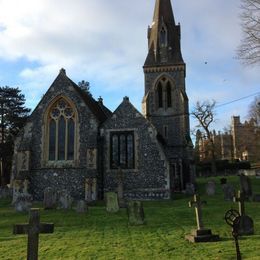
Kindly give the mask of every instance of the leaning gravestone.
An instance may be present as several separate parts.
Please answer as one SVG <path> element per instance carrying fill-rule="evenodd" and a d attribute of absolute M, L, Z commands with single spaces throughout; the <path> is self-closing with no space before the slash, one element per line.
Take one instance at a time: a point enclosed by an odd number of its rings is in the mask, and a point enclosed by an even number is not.
<path fill-rule="evenodd" d="M 29 211 L 31 206 L 32 206 L 32 196 L 30 194 L 26 194 L 22 193 L 16 198 L 16 201 L 14 203 L 15 211 L 18 212 L 27 212 Z"/>
<path fill-rule="evenodd" d="M 76 205 L 76 209 L 75 209 L 77 213 L 86 213 L 88 211 L 88 207 L 86 201 L 82 200 L 79 200 Z"/>
<path fill-rule="evenodd" d="M 51 187 L 47 187 L 44 191 L 44 196 L 43 205 L 44 209 L 56 209 L 57 207 L 57 195 L 56 191 L 52 188 Z"/>
<path fill-rule="evenodd" d="M 39 209 L 31 209 L 29 214 L 29 223 L 27 224 L 18 224 L 14 225 L 13 230 L 13 234 L 17 235 L 18 234 L 28 234 L 27 251 L 27 260 L 37 260 L 38 258 L 39 233 L 53 233 L 54 231 L 54 224 L 44 223 L 40 223 L 40 220 Z"/>
<path fill-rule="evenodd" d="M 214 195 L 215 195 L 216 189 L 216 183 L 213 181 L 209 181 L 206 186 L 206 191 L 207 195 L 211 196 Z"/>
<path fill-rule="evenodd" d="M 128 221 L 130 225 L 143 225 L 144 223 L 144 213 L 143 206 L 142 202 L 138 201 L 129 201 L 127 204 Z"/>
<path fill-rule="evenodd" d="M 249 177 L 242 174 L 240 176 L 240 182 L 241 190 L 244 194 L 245 195 L 245 199 L 249 199 L 252 195 L 252 189 L 251 182 Z"/>
<path fill-rule="evenodd" d="M 73 201 L 73 199 L 70 194 L 67 190 L 61 190 L 58 194 L 59 199 L 58 200 L 58 208 L 60 209 L 64 209 L 66 210 L 71 209 Z"/>
<path fill-rule="evenodd" d="M 223 184 L 222 187 L 222 189 L 224 193 L 224 200 L 228 201 L 232 201 L 235 194 L 235 190 L 233 185 L 229 184 Z"/>
<path fill-rule="evenodd" d="M 109 192 L 105 193 L 106 204 L 106 208 L 107 212 L 118 212 L 119 210 L 118 198 L 117 193 L 113 192 Z"/>

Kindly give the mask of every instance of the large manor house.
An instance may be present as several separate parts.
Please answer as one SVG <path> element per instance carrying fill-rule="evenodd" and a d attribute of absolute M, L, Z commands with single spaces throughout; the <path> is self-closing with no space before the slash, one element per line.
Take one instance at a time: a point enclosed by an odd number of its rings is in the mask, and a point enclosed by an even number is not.
<path fill-rule="evenodd" d="M 102 99 L 95 99 L 71 80 L 63 68 L 58 75 L 32 113 L 25 126 L 16 139 L 12 177 L 12 183 L 26 181 L 29 185 L 29 191 L 35 199 L 39 200 L 43 199 L 44 190 L 48 187 L 58 190 L 67 190 L 75 199 L 84 198 L 86 185 L 90 183 L 94 200 L 103 198 L 104 191 L 116 191 L 119 177 L 123 180 L 124 194 L 125 198 L 156 199 L 168 199 L 176 193 L 185 190 L 186 184 L 193 181 L 193 173 L 192 144 L 190 136 L 188 99 L 185 88 L 186 67 L 182 56 L 180 44 L 181 33 L 180 25 L 176 25 L 170 0 L 156 0 L 152 25 L 148 29 L 148 53 L 142 69 L 145 77 L 144 84 L 144 94 L 142 104 L 142 114 L 135 108 L 128 97 L 124 97 L 115 111 L 110 111 L 103 103 Z"/>

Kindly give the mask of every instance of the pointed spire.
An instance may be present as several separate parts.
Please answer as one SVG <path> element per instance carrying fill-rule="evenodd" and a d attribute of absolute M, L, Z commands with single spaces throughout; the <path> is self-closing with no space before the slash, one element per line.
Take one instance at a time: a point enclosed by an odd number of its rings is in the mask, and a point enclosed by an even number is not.
<path fill-rule="evenodd" d="M 180 48 L 180 25 L 176 25 L 171 4 L 171 0 L 156 0 L 153 18 L 153 21 L 151 27 L 148 27 L 148 54 L 144 66 L 145 67 L 165 65 L 184 64 Z"/>
<path fill-rule="evenodd" d="M 159 23 L 159 22 L 162 18 L 165 23 L 175 25 L 174 17 L 172 9 L 171 1 L 169 0 L 156 0 L 155 8 L 154 13 L 153 19 L 153 23 Z"/>

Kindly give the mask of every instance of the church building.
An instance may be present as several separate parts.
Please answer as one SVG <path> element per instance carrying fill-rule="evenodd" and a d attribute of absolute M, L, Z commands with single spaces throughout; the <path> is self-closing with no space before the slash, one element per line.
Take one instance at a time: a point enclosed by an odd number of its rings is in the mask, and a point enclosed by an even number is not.
<path fill-rule="evenodd" d="M 101 199 L 106 191 L 117 191 L 119 179 L 123 182 L 123 190 L 125 198 L 140 199 L 166 199 L 174 197 L 174 193 L 185 190 L 186 184 L 193 181 L 193 163 L 192 152 L 193 148 L 190 136 L 188 99 L 185 88 L 186 67 L 182 57 L 180 41 L 181 37 L 180 25 L 176 25 L 170 0 L 156 0 L 152 25 L 148 29 L 148 53 L 143 68 L 145 78 L 144 87 L 144 94 L 141 113 L 132 105 L 129 98 L 125 97 L 113 113 L 103 103 L 102 99 L 95 100 L 91 95 L 82 89 L 68 77 L 65 70 L 61 69 L 58 75 L 32 113 L 25 126 L 16 138 L 12 172 L 12 185 L 26 181 L 29 185 L 28 189 L 35 199 L 42 200 L 44 191 L 47 187 L 51 187 L 58 191 L 66 189 L 76 199 L 84 199 L 87 190 L 91 190 L 92 200 Z"/>

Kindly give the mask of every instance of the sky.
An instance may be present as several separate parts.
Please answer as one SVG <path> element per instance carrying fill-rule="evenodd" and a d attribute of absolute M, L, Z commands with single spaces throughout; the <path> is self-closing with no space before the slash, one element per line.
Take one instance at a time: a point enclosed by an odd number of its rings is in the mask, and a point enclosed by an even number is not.
<path fill-rule="evenodd" d="M 141 111 L 141 102 L 144 92 L 144 76 L 142 68 L 147 54 L 147 28 L 152 22 L 155 0 L 28 0 L 0 0 L 0 86 L 19 87 L 25 95 L 27 107 L 34 109 L 44 94 L 57 76 L 61 68 L 65 68 L 67 75 L 76 83 L 82 80 L 90 81 L 91 91 L 95 99 L 102 95 L 105 105 L 113 112 L 121 102 L 124 96 L 129 96 L 131 102 Z M 176 22 L 181 24 L 181 36 L 182 54 L 187 67 L 186 78 L 186 89 L 190 102 L 190 111 L 198 100 L 216 100 L 218 106 L 216 110 L 216 121 L 213 126 L 217 131 L 229 126 L 232 115 L 240 115 L 243 122 L 246 118 L 249 103 L 253 101 L 254 96 L 226 105 L 222 105 L 241 98 L 260 92 L 260 66 L 246 67 L 240 63 L 236 56 L 236 50 L 242 37 L 241 26 L 239 17 L 240 11 L 238 0 L 198 0 L 194 1 L 186 0 L 172 0 L 173 9 Z M 191 116 L 191 128 L 195 128 L 196 122 Z"/>

